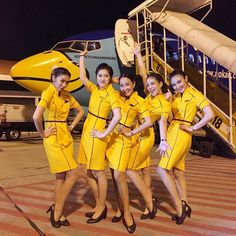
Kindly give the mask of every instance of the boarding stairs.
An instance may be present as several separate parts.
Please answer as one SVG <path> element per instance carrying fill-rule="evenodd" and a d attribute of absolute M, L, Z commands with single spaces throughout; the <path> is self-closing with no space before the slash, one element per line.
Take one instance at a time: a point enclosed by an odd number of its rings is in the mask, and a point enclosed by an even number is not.
<path fill-rule="evenodd" d="M 233 91 L 233 77 L 236 72 L 236 42 L 204 24 L 202 21 L 212 8 L 212 0 L 147 0 L 133 10 L 129 14 L 129 19 L 136 20 L 136 39 L 140 44 L 148 71 L 154 71 L 162 74 L 168 83 L 168 76 L 174 68 L 183 69 L 188 76 L 190 85 L 203 93 L 211 104 L 216 116 L 206 128 L 207 132 L 212 135 L 219 142 L 225 144 L 235 155 L 236 151 L 236 131 L 235 127 L 236 115 L 236 97 Z M 217 76 L 214 77 L 209 74 L 207 62 L 210 60 L 215 63 L 217 71 L 217 66 L 225 67 L 227 84 L 226 88 L 217 81 Z M 153 27 L 157 25 L 163 30 L 162 38 L 163 40 L 163 56 L 155 50 Z M 177 54 L 170 56 L 168 52 L 168 34 L 174 36 L 177 50 Z M 188 15 L 203 8 L 207 8 L 206 12 L 200 21 Z M 194 50 L 197 55 L 197 62 L 194 63 L 189 56 L 189 50 Z M 202 115 L 199 111 L 195 119 L 200 120 Z"/>

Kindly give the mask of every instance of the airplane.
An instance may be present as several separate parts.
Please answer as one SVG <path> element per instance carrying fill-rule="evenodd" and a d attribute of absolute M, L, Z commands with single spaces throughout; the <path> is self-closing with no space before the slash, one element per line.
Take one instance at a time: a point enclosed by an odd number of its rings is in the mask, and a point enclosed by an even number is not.
<path fill-rule="evenodd" d="M 215 125 L 215 119 L 212 123 L 216 130 L 228 143 L 232 144 L 233 137 L 229 136 L 229 130 L 231 135 L 232 131 L 232 118 L 235 113 L 232 113 L 232 99 L 227 95 L 236 90 L 236 81 L 232 80 L 233 85 L 231 90 L 231 84 L 228 84 L 228 78 L 236 76 L 225 68 L 206 57 L 199 51 L 195 48 L 189 47 L 188 42 L 193 45 L 198 45 L 208 55 L 202 44 L 194 44 L 192 38 L 185 40 L 180 40 L 181 33 L 174 30 L 174 23 L 168 31 L 168 21 L 164 22 L 159 19 L 160 14 L 154 13 L 150 16 L 156 19 L 149 22 L 149 17 L 143 19 L 144 23 L 139 21 L 138 12 L 145 14 L 145 7 L 153 4 L 159 9 L 165 9 L 166 5 L 162 6 L 156 1 L 146 1 L 129 13 L 130 18 L 135 15 L 137 20 L 130 24 L 130 20 L 122 19 L 121 27 L 115 26 L 115 32 L 105 33 L 101 31 L 87 33 L 68 38 L 58 43 L 50 50 L 25 59 L 19 62 L 12 68 L 11 73 L 12 78 L 18 83 L 31 90 L 39 93 L 48 87 L 51 70 L 55 65 L 67 67 L 72 72 L 72 77 L 68 89 L 82 105 L 88 105 L 89 93 L 86 92 L 79 78 L 79 52 L 86 50 L 88 51 L 85 61 L 88 72 L 92 81 L 96 81 L 94 73 L 96 67 L 99 63 L 106 62 L 113 67 L 115 76 L 119 75 L 121 71 L 124 67 L 129 68 L 135 67 L 136 63 L 132 54 L 132 49 L 134 46 L 134 42 L 137 38 L 139 43 L 144 43 L 144 57 L 148 71 L 161 72 L 167 82 L 169 73 L 175 68 L 183 68 L 188 72 L 189 78 L 192 76 L 191 85 L 200 90 L 208 88 L 210 99 L 213 104 L 217 103 L 215 94 L 222 94 L 222 97 L 229 97 L 229 102 L 225 99 L 226 104 L 217 104 L 217 112 L 216 120 L 224 125 Z M 150 22 L 156 21 L 165 31 L 157 37 L 167 42 L 167 47 L 164 46 L 164 58 L 161 53 L 161 40 L 155 52 L 155 40 L 153 40 L 155 33 Z M 186 0 L 186 8 L 181 15 L 184 19 L 185 14 L 197 10 L 197 5 L 194 9 Z M 177 12 L 182 9 L 182 4 L 177 5 L 172 1 L 170 4 L 170 9 L 175 5 Z M 232 68 L 225 61 L 218 59 L 221 57 L 213 57 L 228 68 Z M 205 29 L 207 26 L 197 21 L 196 20 L 194 27 L 199 27 Z M 191 17 L 186 20 L 187 26 L 191 25 Z M 200 10 L 203 3 L 199 1 L 193 1 L 199 4 Z M 228 39 L 224 38 L 230 45 L 234 43 Z M 230 119 L 227 118 L 228 107 L 230 111 Z M 225 93 L 221 92 L 219 87 L 224 87 Z M 205 75 L 212 83 L 205 80 Z M 171 32 L 176 32 L 175 36 L 171 35 Z M 203 63 L 203 57 L 208 63 Z M 211 33 L 218 33 L 211 29 Z M 170 10 L 169 17 L 173 15 Z M 133 29 L 132 25 L 138 29 Z M 210 0 L 206 3 L 211 4 Z"/>
<path fill-rule="evenodd" d="M 32 104 L 37 96 L 38 98 L 38 96 L 26 88 L 23 87 L 15 82 L 10 75 L 10 71 L 13 66 L 18 62 L 16 61 L 10 60 L 0 59 L 0 104 L 6 103 L 8 104 L 12 103 L 17 104 L 27 103 L 27 104 L 32 102 Z"/>
<path fill-rule="evenodd" d="M 108 63 L 113 69 L 114 78 L 125 72 L 135 73 L 134 66 L 134 56 L 133 52 L 135 38 L 131 34 L 130 28 L 132 28 L 136 25 L 135 21 L 124 19 L 118 19 L 115 25 L 115 30 L 103 30 L 84 33 L 69 37 L 55 44 L 51 49 L 29 57 L 20 61 L 13 66 L 10 73 L 14 81 L 22 86 L 38 95 L 47 88 L 50 82 L 50 75 L 52 70 L 55 66 L 66 67 L 72 74 L 68 87 L 66 89 L 71 92 L 73 96 L 77 99 L 82 106 L 87 107 L 90 95 L 84 87 L 79 77 L 79 53 L 85 50 L 88 51 L 85 57 L 85 62 L 88 75 L 91 81 L 96 82 L 95 71 L 97 66 L 101 63 Z M 116 89 L 117 85 L 113 85 Z"/>
<path fill-rule="evenodd" d="M 11 76 L 15 82 L 38 95 L 40 95 L 43 90 L 47 88 L 50 82 L 50 74 L 53 67 L 60 66 L 68 68 L 72 75 L 69 85 L 67 88 L 80 103 L 87 108 L 90 95 L 84 87 L 79 77 L 79 53 L 87 49 L 88 52 L 85 58 L 86 67 L 90 80 L 96 83 L 95 72 L 96 67 L 101 63 L 107 63 L 113 68 L 114 76 L 118 76 L 125 71 L 136 74 L 134 57 L 132 50 L 137 37 L 135 26 L 137 21 L 124 19 L 120 19 L 116 22 L 114 30 L 103 30 L 84 33 L 69 37 L 55 44 L 51 49 L 29 57 L 20 61 L 13 66 L 10 72 Z M 227 93 L 228 89 L 227 71 L 223 66 L 216 64 L 213 60 L 206 58 L 206 62 L 207 78 Z M 170 32 L 167 36 L 167 61 L 179 61 L 178 38 Z M 190 45 L 186 54 L 187 61 L 194 66 L 201 74 L 203 63 L 201 53 Z M 152 32 L 153 50 L 155 50 L 160 57 L 163 57 L 162 52 L 160 51 L 163 40 L 163 34 Z M 233 96 L 236 97 L 236 80 L 233 80 Z M 234 79 L 236 75 L 232 73 Z"/>
<path fill-rule="evenodd" d="M 15 83 L 12 79 L 10 75 L 10 71 L 13 65 L 16 64 L 16 61 L 0 59 L 0 93 L 2 93 L 2 90 L 10 90 L 8 89 L 12 88 L 12 90 L 18 89 L 21 90 L 25 90 L 24 88 Z"/>
<path fill-rule="evenodd" d="M 121 72 L 119 60 L 115 49 L 114 40 L 114 31 L 110 30 L 103 30 L 101 31 L 96 31 L 83 33 L 70 37 L 64 39 L 63 41 L 59 42 L 49 50 L 32 56 L 22 60 L 12 67 L 11 71 L 11 75 L 14 81 L 15 81 L 22 86 L 40 95 L 42 91 L 47 88 L 50 82 L 50 74 L 53 67 L 56 66 L 66 67 L 71 73 L 71 77 L 70 82 L 67 88 L 80 103 L 82 106 L 88 106 L 89 94 L 85 89 L 79 77 L 79 53 L 87 49 L 88 52 L 85 58 L 85 62 L 89 79 L 94 82 L 96 81 L 95 72 L 96 67 L 101 63 L 107 63 L 113 68 L 114 76 L 119 76 Z"/>

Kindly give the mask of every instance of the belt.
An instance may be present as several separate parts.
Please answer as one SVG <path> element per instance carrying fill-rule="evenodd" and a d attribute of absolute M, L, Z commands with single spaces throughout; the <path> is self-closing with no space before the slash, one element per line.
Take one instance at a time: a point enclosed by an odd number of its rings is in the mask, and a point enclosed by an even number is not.
<path fill-rule="evenodd" d="M 132 128 L 130 127 L 125 125 L 119 122 L 119 124 L 127 128 Z"/>
<path fill-rule="evenodd" d="M 66 121 L 62 121 L 54 120 L 46 120 L 43 122 L 55 122 L 62 123 L 66 123 Z"/>
<path fill-rule="evenodd" d="M 192 122 L 180 119 L 174 119 L 172 120 L 184 122 L 191 124 Z"/>
<path fill-rule="evenodd" d="M 88 113 L 97 118 L 102 119 L 108 121 L 109 121 L 109 119 L 98 116 L 89 111 L 88 112 Z"/>

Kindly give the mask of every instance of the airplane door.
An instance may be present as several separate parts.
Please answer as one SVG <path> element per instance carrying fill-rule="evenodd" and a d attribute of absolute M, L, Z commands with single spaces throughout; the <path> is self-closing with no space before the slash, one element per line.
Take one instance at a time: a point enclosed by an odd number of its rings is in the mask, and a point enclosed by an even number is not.
<path fill-rule="evenodd" d="M 137 37 L 136 36 L 136 21 L 132 20 L 122 19 L 118 19 L 115 25 L 115 43 L 118 56 L 122 64 L 126 67 L 132 67 L 134 64 L 134 55 L 133 53 L 134 43 Z"/>

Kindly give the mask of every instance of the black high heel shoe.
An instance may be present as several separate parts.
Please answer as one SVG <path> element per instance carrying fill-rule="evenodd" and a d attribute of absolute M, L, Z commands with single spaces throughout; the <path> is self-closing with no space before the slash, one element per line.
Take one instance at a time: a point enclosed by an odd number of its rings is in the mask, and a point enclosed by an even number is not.
<path fill-rule="evenodd" d="M 185 203 L 187 207 L 187 212 L 186 213 L 189 218 L 191 218 L 192 209 L 191 208 L 187 203 L 186 201 L 182 200 L 181 201 Z M 172 220 L 175 221 L 176 221 L 176 220 L 178 216 L 175 214 L 172 216 Z"/>
<path fill-rule="evenodd" d="M 150 218 L 150 212 L 146 213 L 141 214 L 140 219 L 143 220 Z"/>
<path fill-rule="evenodd" d="M 90 211 L 90 212 L 85 213 L 85 217 L 90 218 L 94 215 L 95 212 L 94 211 Z"/>
<path fill-rule="evenodd" d="M 187 206 L 186 202 L 182 200 L 181 202 L 182 204 L 182 212 L 181 216 L 177 216 L 176 219 L 176 224 L 179 224 L 177 225 L 184 223 L 184 221 L 187 216 L 188 215 Z"/>
<path fill-rule="evenodd" d="M 185 204 L 187 209 L 186 210 L 186 215 L 189 217 L 187 218 L 191 218 L 192 209 L 191 208 L 186 201 L 182 200 L 183 203 L 184 201 L 184 205 Z"/>
<path fill-rule="evenodd" d="M 172 221 L 176 221 L 177 217 L 178 217 L 177 214 L 174 214 L 172 217 Z"/>
<path fill-rule="evenodd" d="M 120 221 L 121 221 L 122 217 L 123 219 L 123 214 L 122 212 L 120 216 L 114 216 L 111 221 L 113 222 L 111 223 L 116 223 Z"/>
<path fill-rule="evenodd" d="M 53 205 L 51 206 L 50 206 L 46 212 L 47 213 L 51 212 L 50 213 L 50 221 L 52 226 L 56 228 L 60 228 L 61 227 L 60 220 L 56 221 L 54 217 L 55 210 Z"/>
<path fill-rule="evenodd" d="M 125 220 L 123 216 L 123 223 L 127 230 L 129 234 L 131 234 L 135 232 L 136 228 L 136 224 L 134 220 L 132 213 L 131 215 L 133 222 L 133 224 L 129 226 L 127 225 Z"/>
<path fill-rule="evenodd" d="M 61 226 L 70 226 L 70 222 L 66 219 L 65 220 L 61 220 L 59 221 Z"/>
<path fill-rule="evenodd" d="M 92 218 L 88 219 L 87 222 L 89 224 L 96 223 L 102 220 L 103 219 L 105 219 L 107 215 L 107 206 L 105 206 L 104 210 L 102 212 L 99 217 L 95 218 L 97 219 Z"/>
<path fill-rule="evenodd" d="M 150 219 L 154 219 L 156 215 L 157 211 L 157 199 L 155 198 L 152 199 L 153 207 L 153 208 L 151 212 L 149 212 L 149 217 Z"/>

